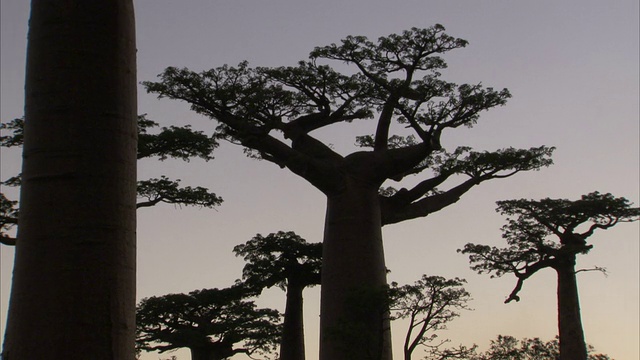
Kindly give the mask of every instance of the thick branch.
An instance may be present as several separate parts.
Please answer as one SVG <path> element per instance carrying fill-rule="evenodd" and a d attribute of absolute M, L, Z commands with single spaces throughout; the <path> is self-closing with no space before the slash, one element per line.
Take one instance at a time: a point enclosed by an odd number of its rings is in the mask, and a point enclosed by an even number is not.
<path fill-rule="evenodd" d="M 554 263 L 556 262 L 555 259 L 549 259 L 547 258 L 532 264 L 525 267 L 524 272 L 519 273 L 515 273 L 518 279 L 517 284 L 508 297 L 504 302 L 505 304 L 515 300 L 517 303 L 521 298 L 517 295 L 522 288 L 524 281 L 530 277 L 538 271 L 544 268 L 553 267 Z"/>
<path fill-rule="evenodd" d="M 424 143 L 419 143 L 404 147 L 392 149 L 389 149 L 381 153 L 382 161 L 379 165 L 379 174 L 383 180 L 390 179 L 394 179 L 405 174 L 417 166 L 435 150 L 430 144 Z"/>
<path fill-rule="evenodd" d="M 476 179 L 469 179 L 463 183 L 443 193 L 436 194 L 411 203 L 398 204 L 394 202 L 384 202 L 381 204 L 382 218 L 382 224 L 386 225 L 426 216 L 432 213 L 440 210 L 459 201 L 462 195 L 479 183 Z"/>
<path fill-rule="evenodd" d="M 382 201 L 389 201 L 393 203 L 406 205 L 421 198 L 430 191 L 434 190 L 439 185 L 448 179 L 453 174 L 444 172 L 436 176 L 422 181 L 409 190 L 404 188 L 399 190 L 398 192 L 391 196 L 386 198 L 382 197 Z"/>
<path fill-rule="evenodd" d="M 394 110 L 398 102 L 398 97 L 392 94 L 387 100 L 384 105 L 378 121 L 377 127 L 375 135 L 374 147 L 374 151 L 381 151 L 387 149 L 390 128 Z"/>
<path fill-rule="evenodd" d="M 0 233 L 0 243 L 9 246 L 15 246 L 16 244 L 16 238 L 8 236 L 8 235 Z"/>

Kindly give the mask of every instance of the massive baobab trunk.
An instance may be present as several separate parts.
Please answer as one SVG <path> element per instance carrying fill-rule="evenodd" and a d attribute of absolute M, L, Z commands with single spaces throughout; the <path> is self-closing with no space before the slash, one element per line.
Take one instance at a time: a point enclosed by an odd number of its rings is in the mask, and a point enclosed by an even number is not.
<path fill-rule="evenodd" d="M 355 359 L 370 360 L 391 360 L 390 329 L 387 304 L 385 300 L 387 282 L 382 239 L 380 208 L 378 196 L 378 185 L 358 184 L 356 180 L 349 179 L 345 190 L 339 194 L 328 196 L 323 252 L 321 299 L 321 331 L 320 360 L 342 360 Z"/>
<path fill-rule="evenodd" d="M 558 320 L 559 332 L 560 360 L 587 360 L 587 349 L 582 328 L 579 300 L 575 270 L 575 254 L 571 258 L 563 259 L 559 259 L 558 265 L 555 267 L 558 279 L 557 297 L 558 303 Z"/>
<path fill-rule="evenodd" d="M 24 146 L 18 239 L 3 358 L 7 360 L 36 359 L 75 359 L 118 360 L 134 359 L 135 317 L 135 212 L 136 188 L 136 80 L 134 11 L 132 0 L 32 0 L 27 54 Z"/>

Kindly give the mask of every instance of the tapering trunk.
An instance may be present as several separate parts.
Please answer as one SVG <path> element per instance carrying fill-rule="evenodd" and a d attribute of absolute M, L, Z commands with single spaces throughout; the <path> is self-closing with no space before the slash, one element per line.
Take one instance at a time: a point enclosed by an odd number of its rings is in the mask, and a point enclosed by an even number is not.
<path fill-rule="evenodd" d="M 224 359 L 223 357 L 219 356 L 217 356 L 213 348 L 207 347 L 200 347 L 198 348 L 190 348 L 191 356 L 191 360 L 220 360 Z"/>
<path fill-rule="evenodd" d="M 37 359 L 70 360 L 76 359 L 115 360 L 134 359 L 135 307 L 136 96 L 135 32 L 132 0 L 32 0 L 27 54 L 24 147 L 18 236 L 7 326 L 2 359 L 7 360 Z"/>
<path fill-rule="evenodd" d="M 560 349 L 560 360 L 587 360 L 587 350 L 582 327 L 577 284 L 575 272 L 575 255 L 570 259 L 564 259 L 555 267 L 558 278 L 558 290 L 557 288 L 558 308 L 559 343 Z"/>
<path fill-rule="evenodd" d="M 382 241 L 380 207 L 378 197 L 378 186 L 359 184 L 352 180 L 346 183 L 346 189 L 339 194 L 328 196 L 323 252 L 321 299 L 321 319 L 320 360 L 391 360 L 390 326 L 386 296 L 386 271 Z"/>
<path fill-rule="evenodd" d="M 279 357 L 280 360 L 305 360 L 304 332 L 303 313 L 303 291 L 304 287 L 294 284 L 289 284 L 286 295 L 286 303 L 283 328 L 282 338 Z"/>

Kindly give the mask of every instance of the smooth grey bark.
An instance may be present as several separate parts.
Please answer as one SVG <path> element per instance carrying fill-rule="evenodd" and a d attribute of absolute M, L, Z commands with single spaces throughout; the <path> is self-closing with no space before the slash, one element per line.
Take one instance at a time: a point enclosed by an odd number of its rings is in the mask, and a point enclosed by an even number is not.
<path fill-rule="evenodd" d="M 587 349 L 582 326 L 579 299 L 575 269 L 575 255 L 559 258 L 555 268 L 558 280 L 557 289 L 558 313 L 560 360 L 587 360 Z"/>
<path fill-rule="evenodd" d="M 27 53 L 24 144 L 18 237 L 9 310 L 2 359 L 7 360 L 36 359 L 70 360 L 74 359 L 117 360 L 134 359 L 135 321 L 135 232 L 137 112 L 134 11 L 132 0 L 32 0 Z"/>

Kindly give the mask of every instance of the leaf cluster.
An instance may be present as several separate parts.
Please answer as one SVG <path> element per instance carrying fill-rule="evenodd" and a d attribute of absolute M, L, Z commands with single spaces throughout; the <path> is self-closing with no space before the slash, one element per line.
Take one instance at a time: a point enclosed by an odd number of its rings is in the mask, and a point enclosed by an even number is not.
<path fill-rule="evenodd" d="M 22 146 L 24 139 L 24 118 L 17 118 L 7 123 L 0 123 L 0 130 L 9 131 L 9 135 L 0 135 L 0 147 L 9 147 Z"/>
<path fill-rule="evenodd" d="M 241 286 L 233 286 L 225 289 L 206 289 L 194 291 L 187 294 L 172 294 L 142 299 L 137 308 L 137 344 L 140 349 L 163 352 L 183 347 L 192 348 L 210 348 L 225 358 L 238 353 L 252 354 L 258 352 L 269 352 L 273 350 L 279 338 L 280 330 L 279 320 L 281 315 L 275 310 L 257 308 L 254 302 L 246 299 L 253 295 Z"/>
<path fill-rule="evenodd" d="M 285 232 L 281 231 L 264 236 L 259 234 L 244 244 L 235 246 L 233 250 L 236 256 L 242 256 L 247 263 L 243 269 L 243 278 L 245 285 L 260 292 L 265 288 L 276 286 L 285 291 L 290 286 L 295 286 L 303 288 L 320 284 L 320 277 L 322 253 L 322 243 L 309 243 L 293 232 Z"/>
<path fill-rule="evenodd" d="M 8 234 L 13 227 L 17 225 L 18 221 L 18 214 L 17 201 L 13 201 L 8 199 L 4 194 L 0 193 L 0 243 L 7 245 L 15 245 L 16 239 Z"/>
<path fill-rule="evenodd" d="M 137 189 L 138 197 L 147 199 L 147 201 L 137 203 L 137 208 L 152 206 L 162 202 L 172 204 L 197 206 L 211 208 L 221 204 L 223 200 L 215 194 L 208 191 L 208 189 L 201 187 L 179 187 L 180 179 L 175 180 L 171 180 L 164 176 L 159 179 L 156 178 L 138 182 Z"/>
<path fill-rule="evenodd" d="M 212 136 L 207 136 L 201 131 L 193 131 L 189 125 L 182 127 L 173 126 L 167 127 L 161 127 L 161 131 L 156 134 L 150 134 L 148 130 L 159 126 L 159 124 L 146 118 L 146 114 L 138 116 L 138 140 L 137 157 L 138 159 L 156 156 L 161 160 L 165 160 L 170 157 L 186 161 L 197 157 L 207 160 L 213 159 L 212 153 L 219 145 L 218 141 Z"/>
<path fill-rule="evenodd" d="M 519 340 L 512 336 L 499 335 L 496 340 L 491 340 L 490 347 L 488 350 L 482 353 L 477 353 L 469 357 L 468 360 L 494 360 L 498 359 L 513 360 L 557 360 L 559 357 L 559 341 L 557 337 L 553 340 L 547 341 L 546 342 L 538 338 L 526 338 Z M 612 360 L 609 356 L 602 354 L 594 354 L 594 347 L 588 344 L 588 360 Z"/>

